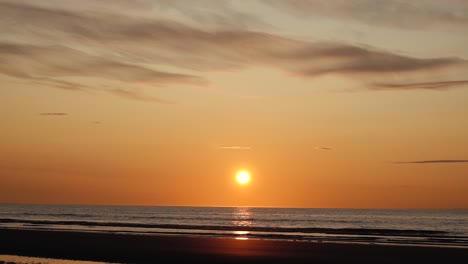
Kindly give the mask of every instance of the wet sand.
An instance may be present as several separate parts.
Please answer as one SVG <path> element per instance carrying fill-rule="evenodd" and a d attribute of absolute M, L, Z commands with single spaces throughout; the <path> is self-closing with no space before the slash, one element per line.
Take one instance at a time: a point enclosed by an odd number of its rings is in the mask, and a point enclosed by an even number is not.
<path fill-rule="evenodd" d="M 0 253 L 0 264 L 110 264 L 106 262 L 83 261 L 77 260 L 75 260 L 53 259 L 49 258 L 29 257 L 13 255 L 1 255 Z"/>
<path fill-rule="evenodd" d="M 241 240 L 222 238 L 200 237 L 137 235 L 60 231 L 49 231 L 0 229 L 0 254 L 81 260 L 123 263 L 172 263 L 179 261 L 194 263 L 422 263 L 450 263 L 459 260 L 468 260 L 468 248 L 458 248 L 356 244 L 260 240 L 251 239 Z"/>

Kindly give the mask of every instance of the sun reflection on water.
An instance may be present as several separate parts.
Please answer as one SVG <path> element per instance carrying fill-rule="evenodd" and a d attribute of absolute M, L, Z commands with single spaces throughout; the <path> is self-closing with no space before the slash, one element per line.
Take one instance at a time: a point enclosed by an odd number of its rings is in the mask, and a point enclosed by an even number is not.
<path fill-rule="evenodd" d="M 252 220 L 252 213 L 250 208 L 243 207 L 239 207 L 234 209 L 236 210 L 233 212 L 232 219 L 232 224 L 237 227 L 239 227 L 239 230 L 233 231 L 233 233 L 236 237 L 234 238 L 237 240 L 247 240 L 248 238 L 249 231 L 242 230 L 242 227 L 249 227 L 253 225 Z"/>
<path fill-rule="evenodd" d="M 239 208 L 235 208 L 235 210 L 233 214 L 233 217 L 232 224 L 236 226 L 243 227 L 248 227 L 252 225 L 252 213 L 249 208 L 241 207 L 237 207 Z"/>

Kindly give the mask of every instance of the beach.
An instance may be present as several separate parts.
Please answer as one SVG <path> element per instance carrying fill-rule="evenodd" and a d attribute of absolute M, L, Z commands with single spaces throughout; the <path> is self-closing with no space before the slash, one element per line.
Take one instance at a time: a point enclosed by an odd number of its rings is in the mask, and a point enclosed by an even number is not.
<path fill-rule="evenodd" d="M 422 246 L 384 245 L 343 243 L 330 243 L 291 241 L 263 240 L 255 239 L 240 240 L 229 238 L 222 238 L 187 236 L 147 235 L 98 233 L 88 232 L 0 229 L 0 254 L 54 258 L 122 263 L 171 263 L 178 261 L 197 263 L 422 263 L 445 263 L 457 260 L 468 259 L 468 248 Z"/>

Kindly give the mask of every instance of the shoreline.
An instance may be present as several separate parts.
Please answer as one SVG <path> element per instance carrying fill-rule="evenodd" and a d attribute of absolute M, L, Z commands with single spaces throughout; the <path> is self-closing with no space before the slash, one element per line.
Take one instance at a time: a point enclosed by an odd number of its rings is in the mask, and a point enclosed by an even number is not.
<path fill-rule="evenodd" d="M 274 236 L 264 237 L 252 236 L 248 236 L 240 234 L 230 233 L 229 234 L 223 233 L 194 233 L 172 232 L 150 232 L 126 231 L 94 230 L 61 228 L 45 228 L 11 227 L 0 226 L 0 230 L 4 229 L 8 230 L 39 231 L 48 232 L 63 232 L 84 233 L 107 234 L 121 235 L 138 236 L 151 236 L 174 237 L 208 238 L 228 239 L 245 240 L 257 240 L 278 241 L 293 242 L 316 243 L 343 244 L 373 245 L 392 246 L 417 247 L 451 248 L 468 249 L 468 244 L 441 244 L 421 242 L 417 243 L 406 242 L 406 243 L 401 242 L 397 243 L 393 242 L 366 241 L 360 240 L 328 240 L 320 238 L 304 239 L 293 237 L 283 238 L 287 236 L 280 236 L 281 238 Z"/>
<path fill-rule="evenodd" d="M 0 229 L 0 254 L 5 254 L 25 256 L 122 263 L 152 263 L 164 261 L 169 262 L 182 261 L 212 263 L 305 263 L 309 262 L 322 263 L 417 263 L 421 261 L 438 262 L 446 262 L 452 259 L 468 259 L 468 249 L 453 247 L 415 246 L 345 243 L 289 241 L 248 239 L 242 240 L 227 238 L 184 236 L 146 235 L 135 235 L 65 231 L 6 229 Z"/>

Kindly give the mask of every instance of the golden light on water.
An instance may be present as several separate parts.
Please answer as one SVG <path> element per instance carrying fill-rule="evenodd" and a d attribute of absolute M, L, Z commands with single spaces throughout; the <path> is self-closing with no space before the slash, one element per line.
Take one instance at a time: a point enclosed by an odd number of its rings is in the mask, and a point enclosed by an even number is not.
<path fill-rule="evenodd" d="M 238 206 L 233 214 L 233 219 L 232 223 L 233 225 L 238 227 L 240 229 L 233 231 L 236 240 L 249 240 L 248 236 L 251 232 L 241 229 L 248 227 L 252 225 L 252 214 L 249 208 L 239 207 Z"/>
<path fill-rule="evenodd" d="M 245 171 L 239 171 L 236 175 L 236 180 L 239 184 L 244 185 L 248 184 L 250 182 L 251 178 L 249 172 Z"/>

